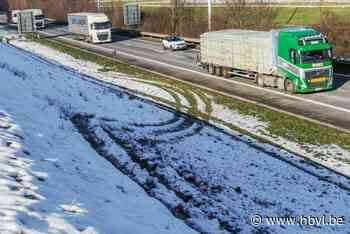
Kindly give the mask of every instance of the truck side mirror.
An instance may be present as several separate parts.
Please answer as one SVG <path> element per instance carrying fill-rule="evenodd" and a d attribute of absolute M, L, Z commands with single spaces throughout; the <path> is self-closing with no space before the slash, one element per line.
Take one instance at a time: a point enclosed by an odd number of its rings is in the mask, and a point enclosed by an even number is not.
<path fill-rule="evenodd" d="M 294 49 L 290 49 L 289 53 L 290 59 L 293 64 L 296 64 L 296 51 Z"/>

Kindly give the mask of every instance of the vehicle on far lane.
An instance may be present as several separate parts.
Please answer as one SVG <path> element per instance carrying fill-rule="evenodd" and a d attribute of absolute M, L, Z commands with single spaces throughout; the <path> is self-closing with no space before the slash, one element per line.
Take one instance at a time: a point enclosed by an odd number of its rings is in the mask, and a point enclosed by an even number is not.
<path fill-rule="evenodd" d="M 178 50 L 187 48 L 187 44 L 186 43 L 182 38 L 175 36 L 171 36 L 167 37 L 162 40 L 162 45 L 164 50 L 165 49 Z"/>
<path fill-rule="evenodd" d="M 10 10 L 12 11 L 8 11 L 7 14 L 7 23 L 12 24 L 17 24 L 18 22 L 18 13 L 22 10 Z"/>
<path fill-rule="evenodd" d="M 42 10 L 40 9 L 27 9 L 23 10 L 12 10 L 7 13 L 7 22 L 10 24 L 18 24 L 19 17 L 19 13 L 22 12 L 32 12 L 34 17 L 34 21 L 36 29 L 44 29 L 46 25 L 45 24 L 45 15 L 44 15 Z"/>
<path fill-rule="evenodd" d="M 106 43 L 111 42 L 111 29 L 112 25 L 107 16 L 103 13 L 83 12 L 79 13 L 72 13 L 68 14 L 68 28 L 69 32 L 75 35 L 77 39 L 83 40 L 87 42 L 96 43 Z"/>

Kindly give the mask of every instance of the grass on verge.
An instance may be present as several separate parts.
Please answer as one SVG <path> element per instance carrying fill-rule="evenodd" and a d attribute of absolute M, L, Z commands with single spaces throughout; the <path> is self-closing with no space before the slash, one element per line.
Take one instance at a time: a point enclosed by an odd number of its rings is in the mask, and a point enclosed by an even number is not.
<path fill-rule="evenodd" d="M 324 126 L 283 113 L 242 101 L 216 93 L 212 92 L 161 76 L 127 64 L 117 62 L 107 58 L 85 51 L 50 40 L 46 39 L 32 39 L 44 45 L 70 55 L 75 58 L 92 62 L 103 66 L 102 71 L 114 71 L 128 74 L 147 81 L 158 81 L 166 84 L 166 88 L 174 87 L 174 91 L 179 90 L 189 90 L 195 93 L 199 96 L 207 94 L 214 97 L 214 102 L 223 105 L 232 110 L 238 111 L 240 114 L 253 116 L 260 120 L 269 124 L 266 130 L 272 135 L 282 137 L 288 140 L 303 144 L 323 145 L 328 144 L 336 144 L 346 149 L 350 150 L 350 134 L 328 127 Z M 190 108 L 189 114 L 202 119 L 209 120 L 222 124 L 227 127 L 232 129 L 257 138 L 261 138 L 253 135 L 245 130 L 239 128 L 239 127 L 210 116 L 212 108 L 210 103 L 205 103 L 209 113 L 204 113 L 195 108 Z M 187 97 L 192 107 L 197 105 L 192 96 Z M 175 103 L 167 103 L 179 110 L 179 100 Z M 164 103 L 162 99 L 155 97 L 153 99 Z M 149 95 L 145 94 L 144 96 L 152 97 Z"/>

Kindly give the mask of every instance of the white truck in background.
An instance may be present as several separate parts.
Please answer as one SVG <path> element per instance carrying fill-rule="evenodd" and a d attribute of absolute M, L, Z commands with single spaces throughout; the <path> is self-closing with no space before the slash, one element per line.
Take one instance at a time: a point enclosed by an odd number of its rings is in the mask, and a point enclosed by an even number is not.
<path fill-rule="evenodd" d="M 19 17 L 19 13 L 22 12 L 31 12 L 33 13 L 34 21 L 36 29 L 41 29 L 45 28 L 45 15 L 44 15 L 42 10 L 40 9 L 27 9 L 23 10 L 12 10 L 8 12 L 7 18 L 7 22 L 10 24 L 18 24 Z"/>
<path fill-rule="evenodd" d="M 18 13 L 22 10 L 11 10 L 7 12 L 7 23 L 12 24 L 18 24 Z"/>
<path fill-rule="evenodd" d="M 80 13 L 74 13 L 68 14 L 68 28 L 69 32 L 75 35 L 78 39 L 93 43 L 104 43 L 111 42 L 111 23 L 106 15 L 102 13 L 82 12 Z"/>

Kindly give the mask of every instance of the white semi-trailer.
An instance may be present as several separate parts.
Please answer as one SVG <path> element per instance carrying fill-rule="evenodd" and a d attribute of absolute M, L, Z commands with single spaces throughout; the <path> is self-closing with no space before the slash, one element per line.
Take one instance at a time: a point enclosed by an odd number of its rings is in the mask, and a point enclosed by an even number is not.
<path fill-rule="evenodd" d="M 269 31 L 233 30 L 226 30 L 209 32 L 202 34 L 200 39 L 201 45 L 201 64 L 212 74 L 221 75 L 225 77 L 234 76 L 238 76 L 255 79 L 259 86 L 270 86 L 284 89 L 289 92 L 295 92 L 304 93 L 332 89 L 333 85 L 333 75 L 331 50 L 332 46 L 324 35 L 314 29 L 307 27 L 288 27 L 280 29 Z"/>
<path fill-rule="evenodd" d="M 8 23 L 13 24 L 18 24 L 19 17 L 19 13 L 22 12 L 33 12 L 34 22 L 36 29 L 41 29 L 45 28 L 45 15 L 44 15 L 42 10 L 40 9 L 26 9 L 24 10 L 12 10 L 8 12 L 7 19 Z"/>
<path fill-rule="evenodd" d="M 105 14 L 101 13 L 81 12 L 83 13 L 74 13 L 68 14 L 68 28 L 71 33 L 75 35 L 78 39 L 93 43 L 102 43 L 111 42 L 111 23 L 108 18 Z"/>

